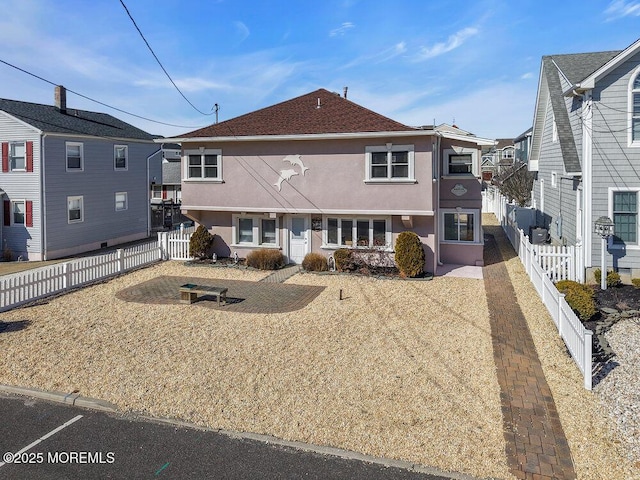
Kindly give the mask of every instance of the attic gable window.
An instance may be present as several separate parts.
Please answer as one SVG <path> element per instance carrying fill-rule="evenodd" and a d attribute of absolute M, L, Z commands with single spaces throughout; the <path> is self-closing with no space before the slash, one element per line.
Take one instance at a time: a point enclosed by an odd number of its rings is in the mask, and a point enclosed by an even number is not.
<path fill-rule="evenodd" d="M 114 145 L 114 170 L 128 170 L 128 145 Z"/>
<path fill-rule="evenodd" d="M 631 135 L 631 144 L 635 146 L 640 146 L 640 73 L 638 73 L 633 82 L 630 94 L 630 101 L 631 123 L 630 127 Z"/>
<path fill-rule="evenodd" d="M 415 183 L 414 162 L 414 145 L 394 145 L 390 143 L 383 146 L 369 146 L 365 148 L 366 165 L 365 182 L 369 183 L 384 182 L 404 182 Z"/>

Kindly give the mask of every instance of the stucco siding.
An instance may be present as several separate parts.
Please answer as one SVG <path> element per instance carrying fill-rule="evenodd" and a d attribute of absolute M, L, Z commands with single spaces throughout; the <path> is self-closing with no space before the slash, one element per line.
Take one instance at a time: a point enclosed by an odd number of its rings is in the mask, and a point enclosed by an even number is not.
<path fill-rule="evenodd" d="M 183 180 L 182 202 L 185 207 L 202 208 L 216 210 L 239 210 L 317 212 L 375 211 L 382 209 L 387 212 L 424 212 L 433 210 L 431 191 L 432 175 L 431 139 L 417 138 L 395 139 L 394 144 L 413 145 L 415 158 L 415 183 L 405 184 L 381 183 L 365 183 L 366 168 L 365 157 L 365 146 L 383 146 L 388 142 L 384 139 L 323 142 L 309 141 L 287 142 L 257 142 L 242 144 L 210 144 L 205 146 L 222 150 L 223 183 Z M 301 169 L 282 160 L 289 155 L 299 155 L 307 170 L 302 174 Z M 280 190 L 276 185 L 284 170 L 293 170 L 295 175 L 281 182 Z M 184 145 L 185 149 L 196 148 L 200 145 Z M 183 179 L 185 165 L 183 160 Z"/>

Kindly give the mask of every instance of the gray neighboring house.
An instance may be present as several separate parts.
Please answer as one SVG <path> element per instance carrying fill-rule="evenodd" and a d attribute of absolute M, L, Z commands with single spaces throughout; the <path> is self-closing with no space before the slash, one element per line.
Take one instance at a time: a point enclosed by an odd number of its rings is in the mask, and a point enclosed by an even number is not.
<path fill-rule="evenodd" d="M 533 128 L 531 127 L 514 139 L 513 141 L 515 149 L 515 162 L 520 163 L 525 163 L 528 161 L 529 153 L 531 148 L 531 144 L 532 132 Z"/>
<path fill-rule="evenodd" d="M 0 174 L 0 199 L 3 203 L 0 237 L 3 249 L 11 252 L 14 259 L 20 256 L 25 260 L 49 260 L 144 238 L 150 234 L 150 176 L 159 175 L 162 156 L 153 136 L 108 114 L 68 108 L 66 104 L 66 90 L 58 85 L 55 89 L 55 106 L 0 99 L 0 143 L 2 147 L 2 170 Z"/>
<path fill-rule="evenodd" d="M 537 176 L 533 188 L 533 205 L 537 210 L 537 224 L 549 229 L 553 243 L 566 245 L 583 244 L 584 265 L 588 273 L 600 265 L 601 238 L 594 233 L 594 221 L 603 215 L 614 220 L 616 235 L 610 239 L 607 251 L 607 263 L 626 277 L 640 277 L 640 244 L 638 215 L 640 205 L 640 39 L 624 50 L 577 54 L 543 56 L 536 101 L 529 167 Z"/>

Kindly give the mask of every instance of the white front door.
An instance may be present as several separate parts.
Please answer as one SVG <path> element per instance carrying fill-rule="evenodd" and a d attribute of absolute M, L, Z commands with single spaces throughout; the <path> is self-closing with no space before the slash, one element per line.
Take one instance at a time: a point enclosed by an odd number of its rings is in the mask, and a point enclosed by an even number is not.
<path fill-rule="evenodd" d="M 297 264 L 301 264 L 305 256 L 308 252 L 309 245 L 308 232 L 308 221 L 306 216 L 292 216 L 289 232 L 289 261 Z"/>

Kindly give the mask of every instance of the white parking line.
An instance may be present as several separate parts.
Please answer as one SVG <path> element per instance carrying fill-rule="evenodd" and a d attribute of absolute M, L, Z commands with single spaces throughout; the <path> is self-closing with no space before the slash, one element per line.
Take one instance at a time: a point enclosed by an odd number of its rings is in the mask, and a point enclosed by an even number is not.
<path fill-rule="evenodd" d="M 19 455 L 27 451 L 36 445 L 47 439 L 63 429 L 79 420 L 84 415 L 78 415 L 65 423 L 59 426 L 50 432 L 41 437 L 37 440 L 23 448 L 19 451 L 13 454 L 14 457 Z M 0 463 L 0 467 L 4 466 L 7 463 L 3 461 Z"/>

